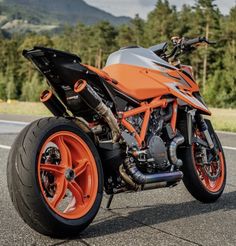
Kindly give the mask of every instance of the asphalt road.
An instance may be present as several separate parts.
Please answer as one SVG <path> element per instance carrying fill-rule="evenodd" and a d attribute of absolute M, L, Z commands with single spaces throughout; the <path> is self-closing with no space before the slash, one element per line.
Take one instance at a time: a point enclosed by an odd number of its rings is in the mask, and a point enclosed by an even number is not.
<path fill-rule="evenodd" d="M 218 133 L 219 136 L 224 146 L 228 169 L 227 185 L 224 193 L 220 199 L 214 204 L 202 204 L 191 197 L 182 183 L 175 188 L 171 188 L 134 193 L 116 195 L 111 206 L 112 210 L 109 211 L 104 208 L 108 197 L 104 197 L 102 207 L 93 223 L 77 238 L 62 240 L 58 240 L 43 236 L 35 232 L 22 221 L 12 206 L 8 193 L 6 178 L 6 166 L 9 149 L 17 134 L 24 125 L 23 123 L 13 123 L 0 120 L 0 192 L 1 196 L 0 203 L 0 245 L 96 245 L 169 245 L 236 245 L 236 167 L 235 163 L 236 155 L 236 134 L 232 134 Z M 4 119 L 1 115 L 0 119 Z"/>

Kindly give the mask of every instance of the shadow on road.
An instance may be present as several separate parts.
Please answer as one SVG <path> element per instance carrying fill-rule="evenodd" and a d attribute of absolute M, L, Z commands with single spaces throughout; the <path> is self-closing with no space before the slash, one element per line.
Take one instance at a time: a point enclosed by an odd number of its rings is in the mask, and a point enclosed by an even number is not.
<path fill-rule="evenodd" d="M 144 207 L 125 207 L 117 209 L 111 210 L 112 215 L 89 226 L 89 228 L 81 234 L 81 237 L 85 239 L 87 238 L 103 236 L 105 235 L 122 232 L 132 229 L 138 228 L 146 225 L 150 226 L 165 222 L 189 217 L 213 212 L 222 210 L 223 211 L 233 210 L 236 209 L 236 191 L 224 194 L 216 203 L 210 204 L 203 204 L 197 201 L 193 201 L 176 204 L 160 204 L 142 209 Z M 136 209 L 137 210 L 126 213 L 127 209 Z M 122 213 L 126 215 L 120 216 Z"/>

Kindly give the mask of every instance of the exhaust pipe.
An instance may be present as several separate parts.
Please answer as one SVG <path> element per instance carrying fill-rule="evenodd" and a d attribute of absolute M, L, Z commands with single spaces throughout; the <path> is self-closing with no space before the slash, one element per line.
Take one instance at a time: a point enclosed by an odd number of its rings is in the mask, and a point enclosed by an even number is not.
<path fill-rule="evenodd" d="M 120 174 L 124 181 L 128 184 L 136 191 L 141 191 L 154 189 L 161 188 L 169 187 L 170 186 L 175 184 L 172 182 L 169 183 L 165 181 L 161 182 L 150 183 L 146 184 L 141 184 L 141 185 L 134 182 L 130 177 L 125 170 L 123 165 L 122 164 L 119 168 L 119 170 Z"/>
<path fill-rule="evenodd" d="M 169 156 L 172 164 L 173 164 L 178 168 L 180 168 L 183 164 L 182 160 L 177 158 L 177 152 L 176 154 L 177 147 L 183 143 L 184 143 L 185 140 L 183 136 L 179 135 L 180 136 L 175 137 L 170 144 L 169 149 Z"/>
<path fill-rule="evenodd" d="M 141 188 L 141 190 L 142 190 L 165 187 L 169 186 L 171 183 L 180 181 L 183 177 L 183 173 L 181 171 L 177 171 L 161 173 L 148 174 L 144 174 L 139 170 L 134 162 L 134 160 L 132 157 L 130 158 L 127 157 L 124 162 L 124 163 L 119 170 L 121 175 L 124 180 L 136 190 Z M 172 141 L 169 148 L 169 154 L 172 164 L 179 168 L 182 164 L 182 160 L 178 159 L 177 156 L 176 151 L 178 146 L 184 142 L 184 137 L 180 135 L 175 138 Z M 127 175 L 129 173 L 130 177 Z"/>
<path fill-rule="evenodd" d="M 183 173 L 181 171 L 177 171 L 162 173 L 148 174 L 144 174 L 140 171 L 138 169 L 135 164 L 129 159 L 131 158 L 126 158 L 126 160 L 124 162 L 124 167 L 129 175 L 130 175 L 132 179 L 136 184 L 141 185 L 156 183 L 163 182 L 176 182 L 180 181 L 183 177 Z"/>
<path fill-rule="evenodd" d="M 67 112 L 65 107 L 64 106 L 53 93 L 51 90 L 46 90 L 41 93 L 40 100 L 48 109 L 54 116 L 61 117 L 67 117 L 70 115 Z"/>
<path fill-rule="evenodd" d="M 88 106 L 94 110 L 106 121 L 110 128 L 111 128 L 112 132 L 113 140 L 112 138 L 113 143 L 117 141 L 120 136 L 120 130 L 117 121 L 112 112 L 103 102 L 101 98 L 91 86 L 84 80 L 80 80 L 75 83 L 74 87 L 74 91 L 80 95 L 82 99 L 86 102 Z"/>

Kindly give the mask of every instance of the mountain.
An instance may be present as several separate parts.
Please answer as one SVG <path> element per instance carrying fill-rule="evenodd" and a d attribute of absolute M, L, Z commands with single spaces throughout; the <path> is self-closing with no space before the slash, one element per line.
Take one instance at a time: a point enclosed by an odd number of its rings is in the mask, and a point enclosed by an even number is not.
<path fill-rule="evenodd" d="M 89 5 L 82 0 L 0 0 L 0 28 L 3 30 L 13 31 L 17 31 L 19 26 L 21 31 L 28 30 L 26 29 L 32 30 L 37 29 L 38 24 L 42 28 L 39 30 L 49 30 L 66 24 L 73 25 L 79 22 L 90 25 L 98 22 L 104 20 L 108 21 L 115 25 L 126 23 L 131 19 L 125 16 L 117 17 L 111 14 L 99 9 Z"/>

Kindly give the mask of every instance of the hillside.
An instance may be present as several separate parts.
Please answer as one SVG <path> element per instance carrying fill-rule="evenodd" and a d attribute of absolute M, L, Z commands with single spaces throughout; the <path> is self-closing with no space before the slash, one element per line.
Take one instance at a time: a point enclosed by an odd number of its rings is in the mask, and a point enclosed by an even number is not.
<path fill-rule="evenodd" d="M 0 0 L 0 28 L 5 31 L 14 32 L 18 30 L 25 31 L 29 30 L 33 31 L 37 30 L 37 25 L 41 31 L 53 29 L 60 26 L 67 24 L 74 25 L 80 21 L 81 22 L 88 25 L 93 24 L 102 20 L 106 20 L 115 25 L 126 23 L 131 19 L 127 17 L 116 17 L 104 11 L 89 5 L 82 0 L 59 0 L 55 1 L 49 0 Z"/>

